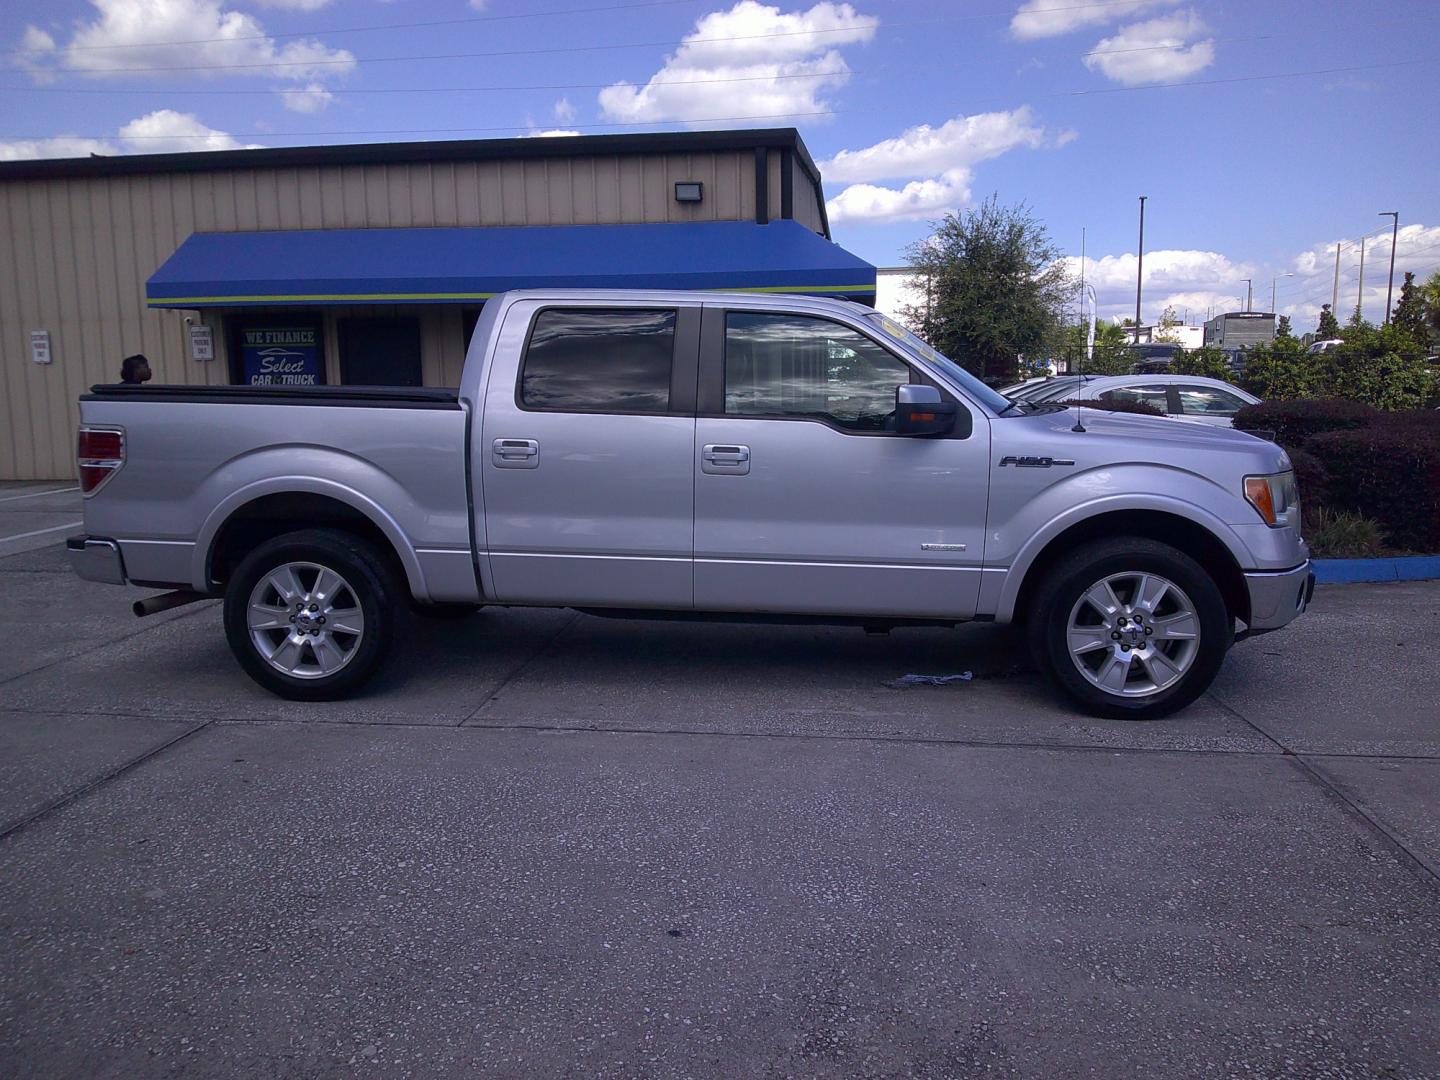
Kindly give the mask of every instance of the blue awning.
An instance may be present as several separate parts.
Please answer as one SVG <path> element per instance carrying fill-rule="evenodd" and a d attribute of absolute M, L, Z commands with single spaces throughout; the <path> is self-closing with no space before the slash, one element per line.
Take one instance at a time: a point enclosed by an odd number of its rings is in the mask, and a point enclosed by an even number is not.
<path fill-rule="evenodd" d="M 476 303 L 508 289 L 560 287 L 705 289 L 869 297 L 875 292 L 876 268 L 791 219 L 763 225 L 733 221 L 666 224 L 278 231 L 192 234 L 147 282 L 148 306 L 178 308 L 399 303 Z"/>

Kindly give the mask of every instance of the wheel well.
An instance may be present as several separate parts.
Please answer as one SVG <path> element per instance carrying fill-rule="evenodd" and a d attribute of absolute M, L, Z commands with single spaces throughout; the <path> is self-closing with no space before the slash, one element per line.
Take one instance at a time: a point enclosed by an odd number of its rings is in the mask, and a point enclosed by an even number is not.
<path fill-rule="evenodd" d="M 1168 544 L 1195 559 L 1216 581 L 1231 617 L 1249 621 L 1249 595 L 1241 569 L 1225 545 L 1206 528 L 1180 516 L 1160 511 L 1130 510 L 1101 514 L 1073 525 L 1050 540 L 1032 562 L 1022 583 L 1015 607 L 1015 619 L 1022 619 L 1028 610 L 1031 598 L 1046 570 L 1064 553 L 1089 540 L 1119 536 L 1140 536 Z"/>
<path fill-rule="evenodd" d="M 369 541 L 382 556 L 390 561 L 401 582 L 406 580 L 404 567 L 389 537 L 363 513 L 336 498 L 305 492 L 287 492 L 263 496 L 240 507 L 223 524 L 211 544 L 208 566 L 209 578 L 214 583 L 224 583 L 237 565 L 257 546 L 278 536 L 301 529 L 321 527 L 342 530 Z"/>

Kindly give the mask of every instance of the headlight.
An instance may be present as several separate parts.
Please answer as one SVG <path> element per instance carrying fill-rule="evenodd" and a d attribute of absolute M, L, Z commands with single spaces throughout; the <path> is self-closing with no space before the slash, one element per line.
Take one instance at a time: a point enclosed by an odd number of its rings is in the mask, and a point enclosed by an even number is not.
<path fill-rule="evenodd" d="M 1244 481 L 1244 492 L 1246 500 L 1255 508 L 1267 525 L 1274 527 L 1290 527 L 1298 529 L 1300 525 L 1300 512 L 1299 495 L 1294 472 L 1288 470 L 1277 474 L 1261 476 L 1247 476 Z"/>

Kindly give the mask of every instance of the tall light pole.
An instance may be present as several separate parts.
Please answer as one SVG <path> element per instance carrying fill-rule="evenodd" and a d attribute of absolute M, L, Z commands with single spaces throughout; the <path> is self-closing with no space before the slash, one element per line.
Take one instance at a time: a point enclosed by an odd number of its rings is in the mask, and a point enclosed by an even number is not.
<path fill-rule="evenodd" d="M 1138 344 L 1139 340 L 1141 317 L 1141 304 L 1143 273 L 1144 228 L 1144 214 L 1147 197 L 1142 195 L 1139 199 L 1140 214 L 1139 219 L 1139 239 L 1137 249 L 1137 290 L 1134 335 L 1134 343 Z"/>
<path fill-rule="evenodd" d="M 1245 281 L 1247 285 L 1247 291 L 1245 305 L 1245 312 L 1250 312 L 1252 306 L 1253 288 L 1252 278 L 1240 279 Z"/>
<path fill-rule="evenodd" d="M 1362 237 L 1360 247 L 1359 269 L 1357 295 L 1357 311 L 1362 319 L 1363 317 L 1363 282 L 1365 255 L 1366 237 Z"/>
<path fill-rule="evenodd" d="M 1390 323 L 1391 303 L 1393 292 L 1393 280 L 1396 248 L 1398 237 L 1398 212 L 1379 212 L 1376 216 L 1392 216 L 1392 242 L 1390 255 L 1389 276 L 1384 324 Z"/>
<path fill-rule="evenodd" d="M 1330 306 L 1333 313 L 1338 307 L 1338 293 L 1340 270 L 1341 243 L 1337 242 L 1334 275 L 1334 281 L 1332 289 L 1332 301 Z"/>
<path fill-rule="evenodd" d="M 1272 278 L 1272 296 L 1271 313 L 1274 314 L 1276 310 L 1276 284 L 1280 278 L 1288 278 L 1296 275 L 1293 273 L 1286 273 Z"/>

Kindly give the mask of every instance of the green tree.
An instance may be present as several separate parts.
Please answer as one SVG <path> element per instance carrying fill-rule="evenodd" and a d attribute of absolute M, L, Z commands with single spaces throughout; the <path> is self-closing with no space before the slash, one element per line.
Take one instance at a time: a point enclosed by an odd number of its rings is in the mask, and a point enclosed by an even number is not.
<path fill-rule="evenodd" d="M 993 195 L 982 204 L 959 214 L 947 214 L 930 236 L 907 249 L 907 260 L 922 284 L 922 303 L 901 313 L 929 343 L 989 382 L 1011 381 L 1022 355 L 1040 355 L 1060 342 L 1062 312 L 1074 293 L 1060 253 L 1043 226 L 1024 204 L 1006 208 Z"/>
<path fill-rule="evenodd" d="M 1290 318 L 1286 315 L 1280 315 L 1278 319 L 1276 334 L 1277 340 L 1287 339 L 1294 340 Z"/>
<path fill-rule="evenodd" d="M 1179 344 L 1181 340 L 1178 334 L 1174 332 L 1174 328 L 1182 324 L 1172 305 L 1167 307 L 1162 312 L 1152 339 L 1156 342 Z"/>
<path fill-rule="evenodd" d="M 1319 340 L 1332 340 L 1340 337 L 1340 326 L 1329 304 L 1322 305 L 1318 326 L 1314 336 Z"/>
<path fill-rule="evenodd" d="M 1391 323 L 1409 334 L 1417 343 L 1424 344 L 1428 342 L 1430 334 L 1428 325 L 1425 299 L 1421 287 L 1416 284 L 1413 273 L 1407 271 L 1404 275 L 1404 280 L 1398 301 L 1391 317 Z"/>
<path fill-rule="evenodd" d="M 1176 374 L 1208 377 L 1226 381 L 1231 380 L 1233 373 L 1230 367 L 1228 355 L 1222 350 L 1209 346 L 1203 346 L 1192 350 L 1176 349 L 1169 369 Z"/>
<path fill-rule="evenodd" d="M 1064 349 L 1068 373 L 1082 372 L 1086 374 L 1105 375 L 1131 374 L 1136 358 L 1130 347 L 1130 335 L 1120 326 L 1110 321 L 1097 321 L 1093 353 L 1086 358 L 1088 323 L 1071 325 L 1065 329 Z"/>
<path fill-rule="evenodd" d="M 1247 351 L 1244 373 L 1238 380 L 1241 386 L 1263 400 L 1283 400 L 1313 396 L 1316 392 L 1318 374 L 1315 361 L 1298 339 L 1289 334 L 1278 335 L 1273 342 L 1254 346 Z"/>
<path fill-rule="evenodd" d="M 1440 270 L 1436 270 L 1420 288 L 1425 310 L 1426 322 L 1429 328 L 1432 339 L 1440 339 Z"/>
<path fill-rule="evenodd" d="M 1406 331 L 1394 324 L 1378 327 L 1362 319 L 1353 319 L 1341 332 L 1344 343 L 1317 355 L 1316 392 L 1324 396 L 1344 397 L 1364 402 L 1384 410 L 1412 409 L 1422 406 L 1433 391 L 1433 377 L 1427 369 L 1425 348 Z"/>

